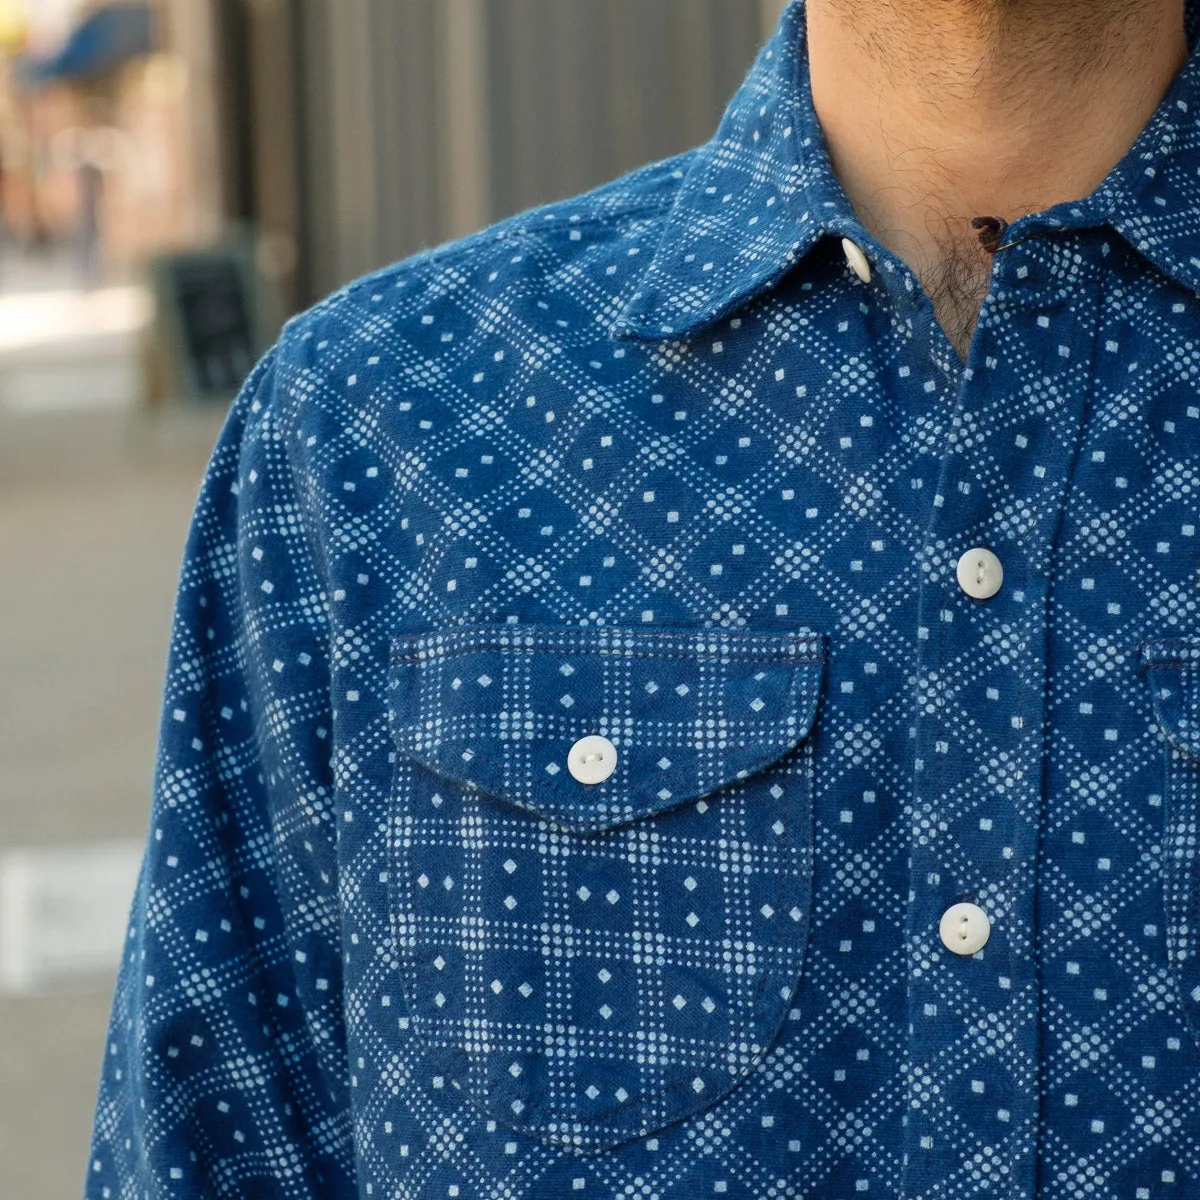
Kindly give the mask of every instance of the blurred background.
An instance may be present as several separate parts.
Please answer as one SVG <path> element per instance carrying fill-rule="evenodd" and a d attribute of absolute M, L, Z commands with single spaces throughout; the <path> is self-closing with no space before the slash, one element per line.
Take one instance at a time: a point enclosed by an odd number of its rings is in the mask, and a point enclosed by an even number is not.
<path fill-rule="evenodd" d="M 55 1200 L 80 1196 L 109 999 L 146 823 L 170 611 L 188 518 L 208 453 L 234 390 L 286 318 L 352 277 L 537 203 L 563 197 L 707 139 L 783 4 L 775 0 L 0 0 L 0 943 L 0 1194 L 6 1200 Z"/>

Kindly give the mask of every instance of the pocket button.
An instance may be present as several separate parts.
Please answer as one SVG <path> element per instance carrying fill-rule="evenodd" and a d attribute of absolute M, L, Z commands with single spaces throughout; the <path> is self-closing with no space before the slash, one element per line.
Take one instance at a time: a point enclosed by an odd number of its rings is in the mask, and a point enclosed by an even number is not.
<path fill-rule="evenodd" d="M 981 948 L 988 940 L 990 933 L 990 921 L 982 909 L 973 903 L 963 902 L 953 905 L 945 911 L 940 922 L 940 935 L 947 948 L 960 955 L 971 955 Z"/>
<path fill-rule="evenodd" d="M 616 748 L 610 740 L 600 735 L 588 735 L 575 742 L 568 753 L 568 768 L 572 776 L 578 781 L 585 784 L 594 784 L 602 782 L 612 774 L 616 767 L 617 755 Z"/>

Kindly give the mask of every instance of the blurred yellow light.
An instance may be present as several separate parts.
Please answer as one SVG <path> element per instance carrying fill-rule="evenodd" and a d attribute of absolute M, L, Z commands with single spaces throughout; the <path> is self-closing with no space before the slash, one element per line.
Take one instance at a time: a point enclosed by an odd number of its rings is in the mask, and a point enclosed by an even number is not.
<path fill-rule="evenodd" d="M 23 48 L 28 37 L 28 25 L 24 0 L 0 0 L 0 48 L 11 51 Z"/>
<path fill-rule="evenodd" d="M 147 58 L 143 67 L 142 79 L 147 99 L 157 103 L 168 103 L 180 101 L 186 93 L 188 81 L 186 64 L 176 56 L 165 53 L 158 53 Z"/>

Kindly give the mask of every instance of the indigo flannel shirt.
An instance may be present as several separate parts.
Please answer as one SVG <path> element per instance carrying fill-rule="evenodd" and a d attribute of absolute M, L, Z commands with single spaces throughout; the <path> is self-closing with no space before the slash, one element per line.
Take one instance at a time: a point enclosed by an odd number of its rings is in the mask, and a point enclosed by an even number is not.
<path fill-rule="evenodd" d="M 1007 232 L 966 365 L 952 351 L 910 269 L 862 228 L 832 172 L 808 90 L 802 3 L 792 3 L 708 145 L 359 280 L 291 322 L 242 390 L 210 462 L 186 550 L 171 641 L 151 828 L 107 1045 L 87 1187 L 89 1200 L 194 1197 L 546 1200 L 967 1200 L 1195 1200 L 1200 1175 L 1200 59 L 1190 61 L 1127 156 L 1090 197 L 1017 220 Z"/>

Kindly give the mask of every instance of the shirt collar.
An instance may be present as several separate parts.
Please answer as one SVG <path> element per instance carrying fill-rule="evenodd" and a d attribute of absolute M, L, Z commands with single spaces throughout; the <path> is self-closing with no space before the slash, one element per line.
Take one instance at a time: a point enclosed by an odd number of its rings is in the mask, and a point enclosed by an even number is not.
<path fill-rule="evenodd" d="M 1110 225 L 1133 247 L 1164 274 L 1194 291 L 1200 291 L 1200 49 L 1196 49 L 1200 26 L 1200 0 L 1187 0 L 1187 34 L 1192 53 L 1136 142 L 1082 208 L 1093 207 L 1096 220 Z"/>
<path fill-rule="evenodd" d="M 684 336 L 711 324 L 775 285 L 824 235 L 860 240 L 868 238 L 833 172 L 811 97 L 805 36 L 804 0 L 790 0 L 774 32 L 730 103 L 713 138 L 697 150 L 687 166 L 652 260 L 612 327 L 613 336 L 656 340 Z M 1046 213 L 1049 226 L 1078 228 L 1108 223 L 1158 269 L 1195 291 L 1200 288 L 1200 53 L 1195 50 L 1133 146 L 1090 198 Z M 1189 45 L 1194 46 L 1200 22 L 1200 0 L 1187 0 Z"/>

